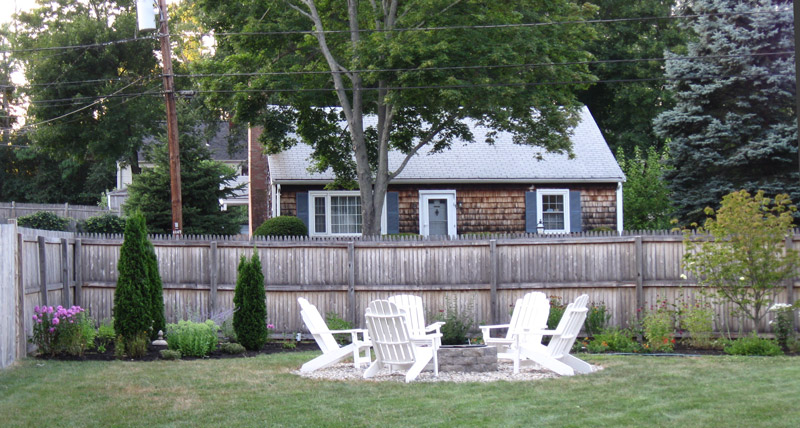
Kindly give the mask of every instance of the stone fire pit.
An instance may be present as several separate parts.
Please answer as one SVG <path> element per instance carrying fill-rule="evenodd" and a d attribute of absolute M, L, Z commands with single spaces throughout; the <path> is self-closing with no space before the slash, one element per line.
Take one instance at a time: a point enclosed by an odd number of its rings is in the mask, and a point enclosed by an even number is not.
<path fill-rule="evenodd" d="M 438 351 L 439 372 L 486 372 L 497 371 L 497 348 L 493 346 L 481 345 L 442 345 Z"/>

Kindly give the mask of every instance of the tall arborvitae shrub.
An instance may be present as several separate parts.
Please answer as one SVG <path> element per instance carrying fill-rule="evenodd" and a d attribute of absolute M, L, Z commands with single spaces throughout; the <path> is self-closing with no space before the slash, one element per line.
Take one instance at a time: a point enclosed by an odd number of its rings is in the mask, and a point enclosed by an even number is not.
<path fill-rule="evenodd" d="M 233 326 L 240 344 L 249 350 L 260 350 L 268 339 L 266 320 L 267 315 L 265 298 L 264 279 L 259 258 L 255 250 L 249 262 L 243 255 L 238 266 L 238 274 L 234 298 L 234 306 L 236 310 L 233 316 Z"/>
<path fill-rule="evenodd" d="M 136 213 L 128 219 L 126 226 L 118 264 L 119 274 L 114 299 L 114 327 L 117 334 L 122 337 L 126 347 L 144 334 L 149 334 L 148 330 L 152 324 L 148 260 L 147 251 L 145 244 L 146 238 L 144 217 L 140 213 Z"/>
<path fill-rule="evenodd" d="M 151 339 L 156 340 L 160 331 L 166 332 L 166 327 L 164 310 L 163 289 L 162 282 L 158 266 L 158 262 L 153 245 L 145 235 L 145 244 L 147 252 L 148 275 L 150 288 L 150 314 L 152 319 L 152 323 Z"/>

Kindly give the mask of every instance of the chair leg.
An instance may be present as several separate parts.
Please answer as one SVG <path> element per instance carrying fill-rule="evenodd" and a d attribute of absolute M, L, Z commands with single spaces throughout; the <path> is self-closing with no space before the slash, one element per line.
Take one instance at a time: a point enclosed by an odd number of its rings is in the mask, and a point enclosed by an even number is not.
<path fill-rule="evenodd" d="M 379 370 L 383 367 L 383 362 L 378 359 L 376 359 L 365 371 L 363 375 L 363 378 L 367 379 L 372 377 L 376 375 Z"/>
<path fill-rule="evenodd" d="M 589 364 L 584 361 L 577 358 L 571 355 L 566 355 L 560 359 L 562 362 L 573 368 L 576 372 L 584 374 L 593 372 L 593 367 Z"/>

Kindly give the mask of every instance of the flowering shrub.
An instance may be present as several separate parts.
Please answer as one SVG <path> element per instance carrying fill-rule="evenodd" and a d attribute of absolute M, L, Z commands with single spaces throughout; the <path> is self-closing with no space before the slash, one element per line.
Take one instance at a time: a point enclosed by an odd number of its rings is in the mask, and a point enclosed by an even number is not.
<path fill-rule="evenodd" d="M 768 311 L 775 313 L 775 319 L 769 322 L 780 346 L 786 347 L 789 339 L 794 337 L 794 330 L 792 320 L 794 308 L 795 306 L 783 303 L 775 303 Z"/>
<path fill-rule="evenodd" d="M 657 305 L 649 310 L 642 321 L 642 325 L 646 342 L 645 347 L 652 352 L 672 352 L 674 344 L 674 323 L 671 311 L 667 308 L 667 304 L 666 300 L 660 300 Z"/>
<path fill-rule="evenodd" d="M 34 307 L 33 324 L 33 334 L 29 341 L 38 347 L 39 354 L 55 355 L 61 353 L 66 353 L 70 355 L 81 355 L 94 344 L 95 331 L 93 322 L 82 307 L 76 306 L 67 309 L 60 306 L 55 307 L 49 306 L 38 306 Z"/>

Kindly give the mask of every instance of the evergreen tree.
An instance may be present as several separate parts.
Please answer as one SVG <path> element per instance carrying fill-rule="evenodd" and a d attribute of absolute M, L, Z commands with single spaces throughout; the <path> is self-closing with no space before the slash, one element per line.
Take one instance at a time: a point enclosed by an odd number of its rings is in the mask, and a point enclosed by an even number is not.
<path fill-rule="evenodd" d="M 181 122 L 180 147 L 182 205 L 184 224 L 184 234 L 205 234 L 228 235 L 239 233 L 242 219 L 235 213 L 221 210 L 219 200 L 230 196 L 239 188 L 228 184 L 234 181 L 236 173 L 232 168 L 211 159 L 211 153 L 204 142 L 216 128 L 202 125 L 202 120 L 196 118 L 191 106 L 181 104 L 181 111 L 185 120 Z M 149 231 L 153 233 L 169 233 L 172 229 L 169 156 L 167 143 L 155 142 L 145 147 L 145 157 L 155 165 L 132 177 L 133 181 L 128 188 L 129 197 L 124 206 L 125 212 L 141 211 L 146 219 Z"/>
<path fill-rule="evenodd" d="M 151 339 L 157 339 L 159 330 L 166 333 L 166 326 L 164 309 L 163 290 L 163 286 L 158 267 L 158 262 L 153 245 L 145 235 L 145 241 L 148 271 L 147 271 L 150 288 L 149 292 L 150 296 L 150 314 L 152 321 Z"/>
<path fill-rule="evenodd" d="M 688 22 L 697 36 L 688 46 L 688 56 L 701 59 L 682 59 L 672 54 L 666 64 L 666 74 L 677 101 L 674 108 L 659 115 L 654 121 L 655 130 L 661 137 L 670 139 L 669 147 L 671 170 L 666 173 L 679 218 L 684 222 L 700 222 L 705 207 L 718 207 L 723 195 L 743 188 L 755 194 L 761 188 L 769 197 L 788 192 L 793 200 L 800 200 L 800 176 L 798 172 L 797 133 L 795 105 L 794 35 L 791 2 L 787 0 L 696 0 L 688 2 L 692 13 L 707 15 Z"/>
<path fill-rule="evenodd" d="M 114 326 L 116 334 L 121 336 L 126 344 L 137 339 L 152 326 L 150 290 L 147 255 L 145 224 L 143 216 L 139 213 L 135 213 L 128 218 L 124 234 L 124 239 L 120 252 L 118 267 L 119 274 L 114 297 Z"/>
<path fill-rule="evenodd" d="M 261 268 L 261 264 L 256 249 L 249 262 L 244 255 L 240 260 L 234 298 L 235 311 L 233 317 L 233 326 L 240 344 L 249 350 L 260 350 L 268 339 L 268 333 L 266 325 L 266 300 L 264 285 L 264 278 Z"/>

